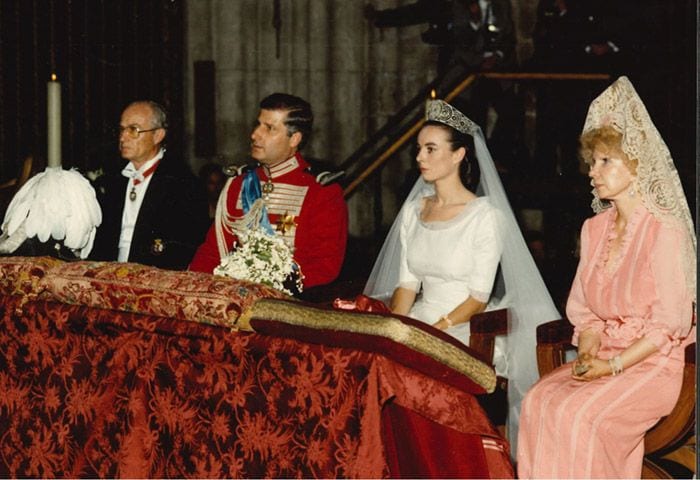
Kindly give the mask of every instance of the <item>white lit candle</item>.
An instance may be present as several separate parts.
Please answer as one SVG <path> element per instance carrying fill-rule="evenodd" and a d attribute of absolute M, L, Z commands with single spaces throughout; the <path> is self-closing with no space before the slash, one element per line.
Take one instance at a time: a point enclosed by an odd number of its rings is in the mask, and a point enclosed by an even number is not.
<path fill-rule="evenodd" d="M 430 102 L 436 98 L 436 93 L 435 89 L 431 89 L 430 96 L 426 101 L 425 104 L 426 112 L 430 104 Z"/>
<path fill-rule="evenodd" d="M 47 163 L 49 167 L 61 167 L 61 95 L 60 84 L 56 79 L 56 75 L 52 73 L 51 79 L 47 84 L 47 124 L 48 128 Z"/>

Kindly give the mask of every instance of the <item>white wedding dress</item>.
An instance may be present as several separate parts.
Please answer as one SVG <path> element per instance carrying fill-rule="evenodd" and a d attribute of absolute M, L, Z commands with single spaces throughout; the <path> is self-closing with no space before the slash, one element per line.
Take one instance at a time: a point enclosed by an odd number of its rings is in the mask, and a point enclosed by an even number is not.
<path fill-rule="evenodd" d="M 479 197 L 467 204 L 457 216 L 449 220 L 428 222 L 421 220 L 421 214 L 424 198 L 415 199 L 403 210 L 400 226 L 401 256 L 399 274 L 399 286 L 418 293 L 417 298 L 407 316 L 431 324 L 437 322 L 441 316 L 449 313 L 469 297 L 485 303 L 489 301 L 503 247 L 502 235 L 503 219 L 499 211 L 492 206 L 487 197 Z M 468 346 L 470 330 L 468 321 L 449 328 L 445 331 Z M 506 372 L 506 364 L 503 339 L 498 339 L 494 357 L 497 373 L 503 376 Z M 494 299 L 486 309 L 497 309 L 498 299 Z"/>
<path fill-rule="evenodd" d="M 497 277 L 495 291 L 491 295 L 487 309 L 508 308 L 508 341 L 497 338 L 494 357 L 497 374 L 508 377 L 508 396 L 509 402 L 508 431 L 512 452 L 515 452 L 521 400 L 530 386 L 539 378 L 536 355 L 536 328 L 539 324 L 560 318 L 521 233 L 480 128 L 476 127 L 473 134 L 476 157 L 480 172 L 480 181 L 475 193 L 479 198 L 484 197 L 503 220 L 502 241 L 502 254 L 500 258 L 500 273 Z M 413 210 L 414 220 L 416 211 L 415 200 L 435 194 L 433 186 L 419 177 L 392 226 L 375 263 L 364 290 L 365 294 L 388 303 L 395 288 L 400 284 L 401 256 L 403 249 L 400 239 L 402 220 L 410 215 L 407 211 Z M 439 269 L 437 259 L 451 269 L 456 265 L 457 255 L 475 255 L 473 251 L 459 248 L 462 239 L 460 235 L 439 231 L 433 240 L 427 241 L 419 248 L 415 248 L 416 255 L 425 257 L 426 262 L 435 260 L 433 276 L 426 276 L 428 288 L 432 292 L 440 289 L 437 282 L 443 279 L 458 280 L 450 274 L 434 275 Z M 428 311 L 426 306 L 425 314 L 413 311 L 408 315 L 424 317 L 426 323 L 434 323 L 440 315 L 450 312 L 450 308 Z M 456 326 L 446 331 L 468 344 L 468 323 L 464 326 Z M 460 303 L 467 298 L 471 290 L 465 289 L 454 301 Z M 412 247 L 419 239 L 405 235 L 408 245 Z M 475 286 L 476 290 L 484 288 L 484 292 L 492 292 L 489 288 Z M 500 361 L 503 351 L 508 362 Z M 465 275 L 473 275 L 473 271 L 466 271 Z M 418 299 L 423 304 L 428 300 Z M 461 220 L 453 219 L 457 224 Z"/>

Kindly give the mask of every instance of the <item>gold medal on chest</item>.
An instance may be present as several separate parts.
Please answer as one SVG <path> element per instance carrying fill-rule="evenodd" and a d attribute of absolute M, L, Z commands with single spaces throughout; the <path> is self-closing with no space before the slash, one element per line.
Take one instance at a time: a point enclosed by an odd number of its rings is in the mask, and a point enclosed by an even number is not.
<path fill-rule="evenodd" d="M 135 201 L 137 197 L 136 190 L 135 192 L 135 187 L 132 187 L 131 192 L 130 190 L 129 197 L 130 201 Z"/>
<path fill-rule="evenodd" d="M 290 232 L 296 227 L 295 216 L 291 215 L 286 211 L 285 214 L 280 217 L 276 225 L 276 230 L 283 235 L 287 234 L 287 232 Z"/>
<path fill-rule="evenodd" d="M 271 194 L 274 190 L 274 185 L 269 179 L 262 187 L 262 192 L 267 195 Z"/>

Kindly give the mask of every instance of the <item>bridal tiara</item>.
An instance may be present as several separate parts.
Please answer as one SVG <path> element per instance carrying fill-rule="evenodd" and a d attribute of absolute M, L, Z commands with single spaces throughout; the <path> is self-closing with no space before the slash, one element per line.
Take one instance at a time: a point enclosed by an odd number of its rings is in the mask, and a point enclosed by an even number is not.
<path fill-rule="evenodd" d="M 462 133 L 474 136 L 479 128 L 478 125 L 468 118 L 461 112 L 443 100 L 436 99 L 427 101 L 425 116 L 426 120 L 431 121 L 435 121 L 451 127 Z"/>

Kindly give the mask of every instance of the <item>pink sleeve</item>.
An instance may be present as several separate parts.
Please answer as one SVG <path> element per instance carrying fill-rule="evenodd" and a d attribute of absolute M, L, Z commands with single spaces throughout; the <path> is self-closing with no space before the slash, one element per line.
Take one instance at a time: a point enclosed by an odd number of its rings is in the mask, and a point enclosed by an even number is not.
<path fill-rule="evenodd" d="M 574 333 L 572 339 L 572 344 L 578 345 L 578 338 L 580 333 L 588 329 L 592 329 L 599 333 L 603 330 L 604 322 L 591 311 L 588 306 L 583 289 L 582 277 L 582 273 L 587 265 L 592 259 L 590 258 L 593 254 L 589 239 L 590 220 L 587 220 L 584 224 L 581 231 L 581 237 L 580 260 L 567 303 L 566 310 L 567 316 L 569 320 L 574 326 Z"/>
<path fill-rule="evenodd" d="M 662 354 L 668 354 L 674 346 L 680 345 L 690 331 L 692 322 L 692 308 L 693 298 L 692 293 L 688 291 L 685 272 L 683 265 L 683 240 L 684 232 L 679 229 L 662 224 L 655 234 L 654 242 L 649 254 L 650 274 L 654 283 L 655 290 L 651 305 L 650 317 L 646 320 L 645 337 L 657 346 Z"/>

